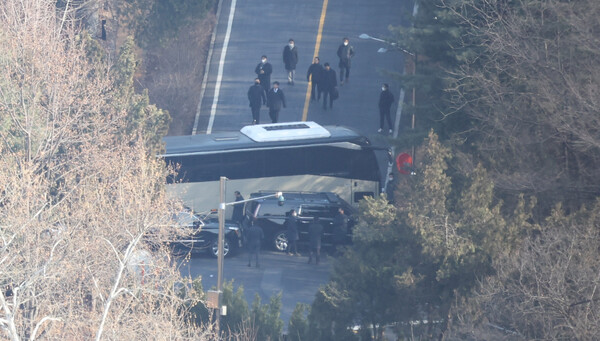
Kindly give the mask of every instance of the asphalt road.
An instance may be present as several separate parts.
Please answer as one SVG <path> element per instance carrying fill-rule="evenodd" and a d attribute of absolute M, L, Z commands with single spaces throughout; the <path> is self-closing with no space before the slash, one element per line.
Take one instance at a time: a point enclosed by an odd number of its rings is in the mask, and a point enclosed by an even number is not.
<path fill-rule="evenodd" d="M 269 301 L 270 297 L 282 292 L 282 308 L 281 315 L 287 330 L 287 323 L 297 303 L 311 304 L 319 286 L 327 282 L 332 264 L 333 258 L 323 256 L 321 262 L 318 266 L 314 264 L 307 264 L 308 259 L 305 252 L 301 250 L 302 256 L 289 256 L 283 253 L 271 251 L 263 251 L 260 256 L 260 268 L 256 268 L 253 260 L 252 267 L 247 267 L 248 259 L 247 254 L 242 252 L 224 260 L 224 277 L 227 282 L 234 278 L 234 287 L 243 286 L 245 295 L 250 306 L 256 294 L 260 295 L 263 304 Z M 216 288 L 217 282 L 217 260 L 205 254 L 193 255 L 190 261 L 182 264 L 180 268 L 183 275 L 194 278 L 201 277 L 204 289 Z"/>
<path fill-rule="evenodd" d="M 252 121 L 246 93 L 256 76 L 254 70 L 263 54 L 267 55 L 273 67 L 272 81 L 279 81 L 287 99 L 287 107 L 280 112 L 280 122 L 302 120 L 307 86 L 306 72 L 312 61 L 324 0 L 245 0 L 236 2 L 226 53 L 222 66 L 222 74 L 218 99 L 214 100 L 219 68 L 233 0 L 223 0 L 209 72 L 206 91 L 200 107 L 196 133 L 206 133 L 213 115 L 212 131 L 235 131 Z M 381 42 L 358 39 L 361 33 L 384 38 L 389 35 L 388 26 L 401 24 L 401 20 L 412 13 L 412 0 L 329 0 L 325 17 L 319 54 L 322 64 L 329 62 L 339 75 L 336 51 L 343 37 L 348 37 L 355 51 L 349 83 L 339 88 L 341 97 L 335 102 L 333 111 L 323 111 L 320 105 L 309 104 L 308 119 L 324 125 L 346 125 L 368 135 L 376 135 L 379 123 L 377 104 L 381 83 L 388 82 L 397 99 L 400 92 L 399 86 L 384 70 L 402 70 L 404 57 L 400 52 L 377 53 L 378 48 L 384 46 Z M 297 68 L 297 83 L 289 87 L 282 57 L 283 49 L 290 37 L 294 39 L 299 52 L 299 62 Z M 267 107 L 261 110 L 261 123 L 270 123 Z"/>
<path fill-rule="evenodd" d="M 273 67 L 272 81 L 279 81 L 287 99 L 287 107 L 280 112 L 280 122 L 298 121 L 302 119 L 307 89 L 306 72 L 311 63 L 315 49 L 324 0 L 222 0 L 215 41 L 204 95 L 200 101 L 195 132 L 236 131 L 253 121 L 246 94 L 255 77 L 254 69 L 264 53 Z M 339 75 L 336 52 L 344 37 L 348 37 L 355 51 L 349 83 L 339 87 L 340 97 L 334 104 L 333 110 L 322 111 L 320 103 L 309 103 L 307 119 L 323 125 L 344 125 L 363 133 L 376 143 L 386 143 L 385 135 L 378 134 L 379 122 L 377 103 L 382 83 L 389 83 L 396 100 L 391 112 L 395 112 L 400 92 L 399 84 L 383 71 L 403 71 L 404 56 L 399 52 L 377 53 L 378 48 L 386 46 L 380 42 L 357 38 L 362 32 L 381 39 L 389 36 L 388 25 L 401 25 L 412 12 L 413 0 L 329 0 L 325 15 L 319 54 L 322 64 L 329 62 Z M 286 326 L 296 302 L 311 303 L 318 286 L 328 281 L 331 262 L 327 259 L 318 267 L 306 265 L 306 257 L 298 258 L 268 252 L 264 254 L 263 268 L 246 268 L 247 258 L 243 254 L 225 261 L 224 274 L 226 280 L 235 279 L 235 283 L 243 285 L 250 303 L 257 292 L 266 302 L 273 293 L 282 292 L 283 303 L 282 316 Z M 205 289 L 216 285 L 216 260 L 206 257 L 197 257 L 181 269 L 182 273 L 202 277 Z M 291 37 L 300 51 L 295 86 L 288 85 L 281 52 Z M 270 123 L 267 107 L 261 109 L 261 123 Z M 382 169 L 386 166 L 382 160 Z"/>

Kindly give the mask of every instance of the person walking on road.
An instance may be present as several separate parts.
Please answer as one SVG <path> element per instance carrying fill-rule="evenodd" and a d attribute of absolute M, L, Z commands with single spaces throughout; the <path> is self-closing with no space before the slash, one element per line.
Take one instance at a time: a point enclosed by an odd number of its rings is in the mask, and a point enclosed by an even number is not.
<path fill-rule="evenodd" d="M 349 43 L 349 39 L 345 37 L 342 44 L 338 47 L 337 54 L 339 58 L 340 78 L 340 84 L 343 85 L 344 83 L 344 75 L 345 77 L 345 81 L 348 82 L 350 73 L 351 64 L 351 60 L 354 55 L 354 51 L 353 47 Z"/>
<path fill-rule="evenodd" d="M 309 226 L 309 240 L 310 244 L 309 246 L 310 250 L 308 264 L 312 264 L 313 254 L 315 257 L 316 265 L 319 265 L 320 260 L 321 238 L 323 230 L 322 224 L 320 224 L 318 216 L 315 216 L 312 223 Z"/>
<path fill-rule="evenodd" d="M 307 80 L 311 85 L 311 101 L 320 100 L 322 90 L 319 84 L 322 78 L 322 75 L 324 71 L 323 67 L 320 63 L 319 57 L 315 57 L 312 64 L 308 69 L 307 74 Z M 315 95 L 315 90 L 317 92 Z"/>
<path fill-rule="evenodd" d="M 377 132 L 382 132 L 384 127 L 384 120 L 387 120 L 389 128 L 389 134 L 393 134 L 393 128 L 391 118 L 391 106 L 395 100 L 394 96 L 389 89 L 389 85 L 385 82 L 382 86 L 378 104 L 379 108 L 380 118 L 380 127 Z"/>
<path fill-rule="evenodd" d="M 265 93 L 269 91 L 269 87 L 271 83 L 272 64 L 268 63 L 267 56 L 263 55 L 261 58 L 261 62 L 255 67 L 255 72 L 258 76 L 261 85 L 263 86 Z"/>
<path fill-rule="evenodd" d="M 346 237 L 348 229 L 348 217 L 344 214 L 344 210 L 340 207 L 338 210 L 338 215 L 334 218 L 333 223 L 333 255 L 337 254 L 339 247 L 344 244 Z"/>
<path fill-rule="evenodd" d="M 273 83 L 273 88 L 268 91 L 267 98 L 267 105 L 269 108 L 269 115 L 273 123 L 278 123 L 279 113 L 282 107 L 286 108 L 285 96 L 283 92 L 279 87 L 279 83 L 277 81 Z"/>
<path fill-rule="evenodd" d="M 259 255 L 261 246 L 261 242 L 264 237 L 263 229 L 259 227 L 254 220 L 252 220 L 246 232 L 247 238 L 247 245 L 249 257 L 247 266 L 251 268 L 251 262 L 254 255 L 255 259 L 255 265 L 257 268 L 260 267 L 259 260 Z"/>
<path fill-rule="evenodd" d="M 285 223 L 286 225 L 286 235 L 288 242 L 287 254 L 291 256 L 295 255 L 299 255 L 297 248 L 297 242 L 299 238 L 298 229 L 297 214 L 295 209 L 290 209 L 288 217 Z"/>
<path fill-rule="evenodd" d="M 261 86 L 261 82 L 259 78 L 256 78 L 253 85 L 249 89 L 247 94 L 249 101 L 249 105 L 251 109 L 253 121 L 253 124 L 260 124 L 260 109 L 262 105 L 266 104 L 266 97 L 264 88 Z"/>
<path fill-rule="evenodd" d="M 283 60 L 288 76 L 288 84 L 294 85 L 294 78 L 295 74 L 296 66 L 298 62 L 298 56 L 297 47 L 296 47 L 293 39 L 289 39 L 288 45 L 285 46 L 283 50 Z"/>
<path fill-rule="evenodd" d="M 242 203 L 238 203 L 233 206 L 232 220 L 241 224 L 243 219 L 244 213 L 243 215 L 244 204 Z M 240 192 L 238 191 L 234 192 L 235 196 L 235 200 L 236 202 L 243 201 L 244 199 Z"/>
<path fill-rule="evenodd" d="M 337 87 L 337 80 L 335 71 L 330 67 L 329 63 L 324 63 L 324 70 L 322 74 L 322 77 L 319 84 L 319 88 L 322 88 L 323 98 L 323 109 L 327 110 L 327 100 L 329 96 L 329 107 L 332 108 L 334 98 L 333 97 L 334 92 L 337 92 L 336 85 Z"/>

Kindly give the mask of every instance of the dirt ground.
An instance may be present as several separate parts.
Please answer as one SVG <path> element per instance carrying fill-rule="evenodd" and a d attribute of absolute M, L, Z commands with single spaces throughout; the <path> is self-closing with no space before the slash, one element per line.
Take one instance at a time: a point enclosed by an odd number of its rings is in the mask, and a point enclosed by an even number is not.
<path fill-rule="evenodd" d="M 137 79 L 136 87 L 148 89 L 150 101 L 158 107 L 169 111 L 172 119 L 167 135 L 187 135 L 191 134 L 196 112 L 211 34 L 216 22 L 215 13 L 210 13 L 204 18 L 196 21 L 181 29 L 177 37 L 167 46 L 146 50 L 140 70 L 142 74 Z"/>

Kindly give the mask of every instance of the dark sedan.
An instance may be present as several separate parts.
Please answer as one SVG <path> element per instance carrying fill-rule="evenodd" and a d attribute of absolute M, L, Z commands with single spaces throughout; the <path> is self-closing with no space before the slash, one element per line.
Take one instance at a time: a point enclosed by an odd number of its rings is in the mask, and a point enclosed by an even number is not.
<path fill-rule="evenodd" d="M 202 252 L 208 252 L 214 257 L 218 257 L 218 234 L 219 226 L 216 214 L 210 214 L 206 216 L 199 216 L 190 211 L 186 211 L 176 214 L 174 218 L 178 227 L 184 229 L 176 239 L 170 242 L 176 252 L 189 252 L 193 253 Z M 241 247 L 241 231 L 238 223 L 227 220 L 225 224 L 224 256 L 229 256 L 236 253 Z"/>

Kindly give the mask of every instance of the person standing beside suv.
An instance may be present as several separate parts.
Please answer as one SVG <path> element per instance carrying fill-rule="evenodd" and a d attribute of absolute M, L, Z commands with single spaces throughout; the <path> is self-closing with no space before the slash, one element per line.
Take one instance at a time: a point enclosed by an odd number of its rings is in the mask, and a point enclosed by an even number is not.
<path fill-rule="evenodd" d="M 297 242 L 299 238 L 298 228 L 297 213 L 294 209 L 290 209 L 288 217 L 285 223 L 286 227 L 286 236 L 288 240 L 288 245 L 287 254 L 292 256 L 294 255 L 300 255 L 297 250 Z"/>
<path fill-rule="evenodd" d="M 321 238 L 323 230 L 323 225 L 319 221 L 319 217 L 315 216 L 312 223 L 309 226 L 309 237 L 310 247 L 308 264 L 312 264 L 313 254 L 315 255 L 316 265 L 319 265 L 320 259 Z"/>
<path fill-rule="evenodd" d="M 348 228 L 348 217 L 344 213 L 344 209 L 340 207 L 336 216 L 333 221 L 333 252 L 334 256 L 338 251 L 338 247 L 344 244 Z"/>
<path fill-rule="evenodd" d="M 248 229 L 246 232 L 247 236 L 247 244 L 249 256 L 248 267 L 251 267 L 251 262 L 254 255 L 257 262 L 255 264 L 257 268 L 260 267 L 259 262 L 259 256 L 261 245 L 261 241 L 264 237 L 264 233 L 260 226 L 258 226 L 254 220 L 252 220 Z"/>
<path fill-rule="evenodd" d="M 244 208 L 244 204 L 242 203 L 236 203 L 238 204 L 234 204 L 233 209 L 232 220 L 240 224 L 241 226 L 244 216 L 244 211 L 243 213 Z M 239 191 L 234 191 L 235 197 L 235 202 L 241 201 L 245 200 Z"/>

